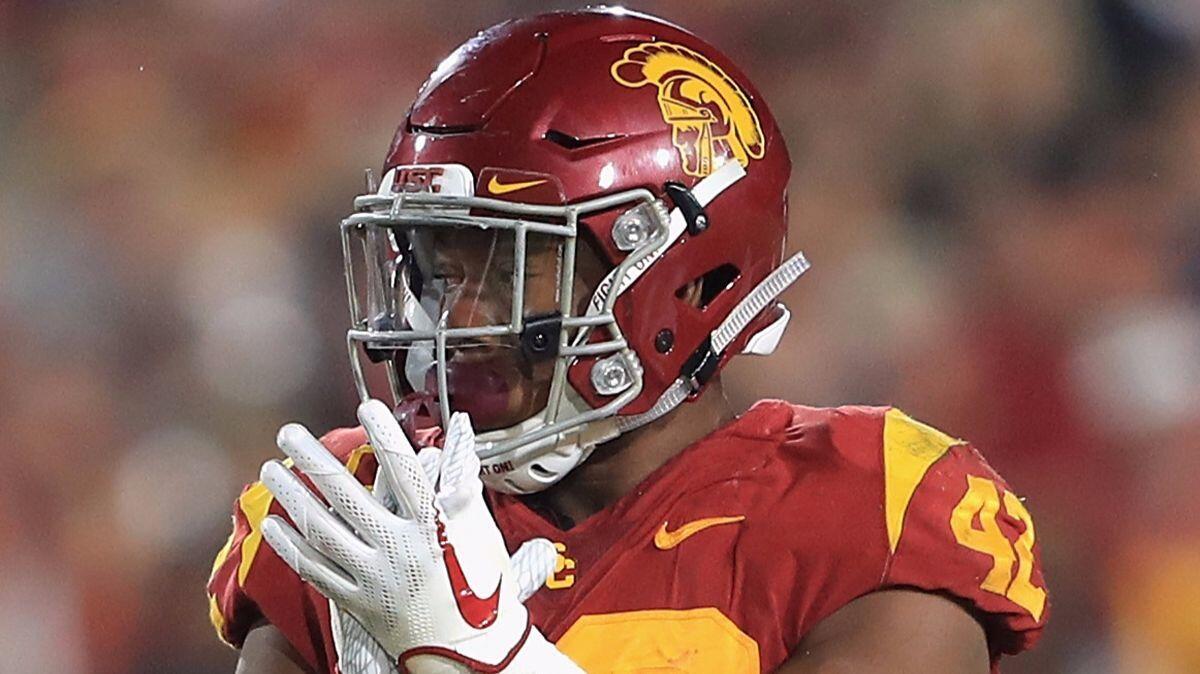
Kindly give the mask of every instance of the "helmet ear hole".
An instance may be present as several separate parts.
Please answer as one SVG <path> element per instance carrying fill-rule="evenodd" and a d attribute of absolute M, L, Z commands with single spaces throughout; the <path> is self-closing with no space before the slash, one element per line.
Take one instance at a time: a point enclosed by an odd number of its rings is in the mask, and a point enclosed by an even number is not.
<path fill-rule="evenodd" d="M 704 311 L 722 293 L 732 288 L 740 276 L 740 270 L 733 264 L 725 263 L 708 271 L 677 289 L 674 295 L 685 303 Z"/>
<path fill-rule="evenodd" d="M 533 475 L 538 478 L 544 480 L 550 479 L 554 476 L 553 472 L 548 470 L 540 464 L 535 463 L 530 466 L 530 470 Z"/>
<path fill-rule="evenodd" d="M 703 294 L 704 284 L 702 279 L 697 279 L 688 283 L 676 290 L 675 294 L 676 298 L 681 300 L 685 304 L 699 309 L 703 309 Z"/>

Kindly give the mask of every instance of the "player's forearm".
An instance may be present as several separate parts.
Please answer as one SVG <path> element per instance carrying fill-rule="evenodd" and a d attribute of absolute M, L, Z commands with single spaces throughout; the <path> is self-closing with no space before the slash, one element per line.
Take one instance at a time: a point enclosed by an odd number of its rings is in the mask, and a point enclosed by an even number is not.
<path fill-rule="evenodd" d="M 241 649 L 240 655 L 235 674 L 313 674 L 297 651 L 278 629 L 269 623 L 263 622 L 250 630 Z"/>

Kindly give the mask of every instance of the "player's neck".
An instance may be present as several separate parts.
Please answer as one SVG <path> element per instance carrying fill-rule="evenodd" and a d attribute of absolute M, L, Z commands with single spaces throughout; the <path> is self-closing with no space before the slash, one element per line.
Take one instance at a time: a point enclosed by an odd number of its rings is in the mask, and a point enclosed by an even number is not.
<path fill-rule="evenodd" d="M 724 395 L 720 381 L 717 377 L 698 400 L 684 404 L 664 418 L 597 448 L 588 460 L 576 468 L 557 485 L 541 495 L 539 499 L 543 505 L 573 522 L 578 523 L 614 502 L 630 491 L 651 473 L 690 445 L 710 434 L 733 419 L 734 413 Z"/>

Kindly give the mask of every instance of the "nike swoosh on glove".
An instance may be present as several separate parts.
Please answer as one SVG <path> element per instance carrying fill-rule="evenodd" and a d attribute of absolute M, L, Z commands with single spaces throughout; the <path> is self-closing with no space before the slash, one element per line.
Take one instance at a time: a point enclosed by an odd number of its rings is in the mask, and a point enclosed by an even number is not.
<path fill-rule="evenodd" d="M 447 672 L 527 673 L 582 672 L 533 627 L 522 602 L 552 573 L 556 552 L 546 539 L 528 540 L 511 559 L 484 499 L 473 430 L 466 414 L 456 413 L 449 422 L 442 450 L 428 446 L 417 455 L 387 405 L 373 399 L 360 405 L 358 414 L 375 450 L 381 472 L 372 495 L 306 428 L 294 423 L 281 428 L 277 443 L 327 502 L 328 506 L 280 461 L 269 461 L 262 467 L 261 478 L 291 518 L 294 527 L 278 516 L 269 516 L 262 525 L 263 536 L 282 559 L 337 606 L 352 616 L 396 662 L 413 674 L 441 674 Z"/>

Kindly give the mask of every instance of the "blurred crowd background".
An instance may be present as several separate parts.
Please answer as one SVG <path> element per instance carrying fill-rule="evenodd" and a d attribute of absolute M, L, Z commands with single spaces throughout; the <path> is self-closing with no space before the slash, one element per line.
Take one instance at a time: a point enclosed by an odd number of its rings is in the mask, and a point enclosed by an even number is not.
<path fill-rule="evenodd" d="M 1052 620 L 1040 649 L 1006 663 L 1005 672 L 1162 673 L 1200 672 L 1200 128 L 1200 4 L 1192 0 L 722 0 L 633 2 L 705 35 L 744 67 L 773 107 L 793 150 L 790 248 L 806 250 L 815 267 L 787 297 L 796 319 L 774 360 L 737 362 L 726 377 L 739 405 L 767 395 L 815 404 L 888 403 L 980 446 L 1033 510 L 1051 587 Z M 355 399 L 342 341 L 347 318 L 336 227 L 428 71 L 461 41 L 497 20 L 574 3 L 218 0 L 119 2 L 0 0 L 0 594 L 0 669 L 13 673 L 231 672 L 237 655 L 215 639 L 202 590 L 212 558 L 227 534 L 231 502 L 274 449 L 276 427 L 292 419 L 322 430 L 352 422 Z"/>

